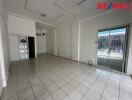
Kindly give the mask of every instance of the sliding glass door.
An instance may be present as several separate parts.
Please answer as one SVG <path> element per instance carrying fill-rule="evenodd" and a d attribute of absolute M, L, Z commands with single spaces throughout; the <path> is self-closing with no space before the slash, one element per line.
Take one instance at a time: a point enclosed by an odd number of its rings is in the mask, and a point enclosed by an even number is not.
<path fill-rule="evenodd" d="M 118 27 L 120 28 L 115 28 L 106 30 L 102 30 L 98 32 L 98 43 L 97 58 L 97 65 L 101 66 L 106 67 L 120 71 L 124 71 L 124 65 L 125 65 L 124 63 L 126 55 L 125 56 L 126 52 L 126 46 L 127 28 L 125 27 Z"/>

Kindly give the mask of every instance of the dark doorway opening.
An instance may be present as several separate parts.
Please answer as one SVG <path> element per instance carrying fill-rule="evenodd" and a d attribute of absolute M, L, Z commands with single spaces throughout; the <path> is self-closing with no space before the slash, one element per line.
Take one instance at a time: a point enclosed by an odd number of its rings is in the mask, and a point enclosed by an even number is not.
<path fill-rule="evenodd" d="M 29 49 L 29 59 L 34 58 L 35 58 L 35 42 L 34 37 L 28 37 L 28 41 Z"/>

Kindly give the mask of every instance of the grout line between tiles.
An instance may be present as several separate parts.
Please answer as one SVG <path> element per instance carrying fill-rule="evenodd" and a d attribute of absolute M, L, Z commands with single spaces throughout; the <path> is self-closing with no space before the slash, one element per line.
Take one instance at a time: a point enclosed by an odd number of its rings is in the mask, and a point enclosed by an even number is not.
<path fill-rule="evenodd" d="M 68 95 L 80 85 L 81 84 L 83 83 L 81 82 L 83 82 L 89 77 L 91 76 L 87 76 L 87 77 L 82 80 L 84 81 L 79 82 L 77 81 L 79 83 L 77 86 L 72 89 L 72 91 L 71 91 L 66 95 Z M 75 81 L 77 80 L 73 79 L 71 76 L 70 78 Z M 81 95 L 83 93 L 81 93 L 77 90 Z M 68 82 L 67 82 L 68 84 L 70 83 Z M 92 74 L 92 73 L 91 72 L 91 74 Z"/>
<path fill-rule="evenodd" d="M 120 84 L 121 80 L 121 76 L 120 74 L 119 85 L 119 91 L 118 100 L 120 100 Z"/>
<path fill-rule="evenodd" d="M 87 92 L 88 94 L 88 92 L 92 87 L 95 83 L 98 78 L 99 78 L 102 73 L 101 71 L 100 76 L 99 74 L 93 83 L 83 96 L 82 97 L 80 100 L 82 100 L 86 95 Z M 86 97 L 86 98 L 87 98 L 88 97 Z"/>
<path fill-rule="evenodd" d="M 16 68 L 17 73 L 16 71 L 17 75 L 17 96 L 18 100 L 19 100 L 19 93 L 18 80 L 19 76 L 18 71 L 19 66 L 15 66 Z"/>
<path fill-rule="evenodd" d="M 25 67 L 25 72 L 26 75 L 31 88 L 34 96 L 34 99 L 37 100 L 37 98 L 34 91 L 31 83 L 26 69 Z M 26 66 L 22 66 L 24 67 Z"/>
<path fill-rule="evenodd" d="M 102 100 L 101 99 L 106 88 L 108 84 L 109 79 L 111 75 L 111 71 L 110 74 L 108 78 L 104 88 L 100 96 L 100 99 L 98 100 Z"/>
<path fill-rule="evenodd" d="M 72 76 L 73 75 L 68 75 L 68 73 L 62 73 L 65 72 L 65 65 L 64 67 L 60 65 L 58 66 L 60 67 L 56 67 L 52 66 L 51 65 L 50 69 L 49 68 L 46 68 L 47 71 L 51 71 L 53 70 L 49 70 L 52 68 L 54 68 L 52 69 L 56 68 L 54 71 L 53 76 L 56 72 L 57 74 L 55 75 L 60 76 L 61 74 L 65 75 L 63 76 L 66 77 L 70 79 L 70 81 L 66 81 L 62 78 L 64 77 L 59 77 L 60 80 L 65 81 L 65 85 L 66 84 L 73 80 L 74 81 L 75 81 L 79 84 L 75 85 L 77 86 L 71 89 L 73 90 L 68 93 L 65 93 L 62 88 L 63 84 L 62 87 L 60 83 L 58 86 L 58 84 L 51 76 L 50 78 L 50 73 L 47 73 L 48 77 L 51 81 L 51 82 L 59 87 L 56 88 L 58 88 L 54 93 L 59 89 L 61 89 L 66 95 L 65 97 L 69 95 L 72 91 L 77 90 L 81 95 L 81 92 L 76 89 L 79 85 L 83 83 L 90 75 L 84 74 L 87 75 L 84 79 L 81 80 L 83 81 L 78 81 L 78 79 L 76 79 L 76 77 L 79 77 L 76 75 L 80 75 L 80 76 L 83 75 L 78 72 L 78 68 L 79 68 L 81 67 L 76 67 L 77 69 L 77 71 L 73 69 L 75 69 L 73 66 L 73 68 L 69 70 L 69 74 L 75 74 Z M 17 81 L 17 86 L 15 85 L 16 86 L 15 90 L 17 87 L 17 92 L 16 97 L 17 95 L 18 100 L 20 99 L 19 96 L 20 96 L 19 89 L 19 73 L 21 74 L 25 73 L 23 74 L 26 74 L 26 76 L 28 80 L 28 81 L 33 93 L 31 94 L 34 95 L 34 98 L 36 100 L 38 99 L 36 98 L 35 97 L 37 97 L 33 86 L 32 84 L 31 77 L 30 77 L 32 69 L 30 71 L 30 67 L 32 67 L 32 63 L 30 66 L 26 66 L 27 62 L 24 66 L 22 65 L 21 67 L 19 63 L 17 63 L 15 67 L 15 69 L 18 69 L 15 71 L 17 76 L 16 75 Z M 98 80 L 98 79 L 102 74 L 104 70 L 102 70 L 99 75 L 98 75 L 94 81 L 94 84 L 92 84 L 88 89 L 85 94 L 84 92 L 81 99 L 82 100 L 86 95 L 89 90 L 90 92 L 90 90 L 96 82 L 97 84 Z M 39 73 L 33 73 L 33 76 L 35 74 L 36 74 L 35 77 L 37 76 L 37 80 L 38 78 L 39 80 L 43 86 L 47 88 L 47 92 L 48 90 L 48 89 L 46 85 L 42 79 L 40 75 L 39 77 Z M 118 100 L 120 100 L 121 85 L 121 75 L 119 74 L 120 76 L 118 85 L 119 89 L 116 91 L 120 91 L 117 93 L 120 93 L 116 96 L 118 96 Z M 108 85 L 108 81 L 110 77 L 107 78 L 107 83 L 105 80 L 105 86 L 103 87 L 103 91 L 100 96 L 100 100 L 101 100 L 103 94 L 105 90 Z M 49 92 L 49 97 L 50 95 L 53 100 L 54 100 L 53 95 L 52 97 L 52 93 Z M 42 68 L 44 66 L 35 66 L 40 70 L 39 68 Z M 67 70 L 71 64 L 66 68 Z M 55 71 L 59 70 L 59 73 Z M 92 73 L 95 70 L 91 70 Z M 82 73 L 84 72 L 81 69 Z M 112 74 L 114 73 L 110 73 L 110 75 Z M 21 76 L 20 74 L 20 78 L 21 80 Z M 73 72 L 74 70 L 75 72 L 75 73 Z M 22 68 L 22 73 L 21 71 Z M 41 63 L 40 61 L 39 63 Z M 111 72 L 110 70 L 109 72 Z M 71 73 L 72 72 L 74 73 Z M 74 78 L 75 76 L 75 79 Z"/>
<path fill-rule="evenodd" d="M 45 85 L 37 74 L 36 75 L 37 77 L 41 83 L 47 90 L 49 94 L 52 98 L 54 100 L 54 99 L 47 87 L 46 85 L 45 87 Z"/>
<path fill-rule="evenodd" d="M 68 94 L 64 92 L 62 88 L 58 86 L 53 80 L 48 76 L 47 76 L 55 85 L 59 87 L 58 88 L 56 91 L 59 89 L 62 90 L 65 94 L 64 98 L 67 96 L 74 90 L 84 81 L 86 81 L 84 80 L 90 76 L 88 76 L 81 82 L 75 87 L 72 89 L 73 90 L 68 93 Z M 71 77 L 68 76 L 70 79 L 76 81 L 76 80 Z M 69 85 L 69 82 L 67 82 L 64 84 L 68 83 Z M 78 92 L 81 94 L 79 91 Z M 92 73 L 91 72 L 91 74 L 92 74 Z M 58 75 L 57 74 L 57 76 L 58 76 Z M 41 79 L 40 78 L 40 80 L 41 80 Z"/>

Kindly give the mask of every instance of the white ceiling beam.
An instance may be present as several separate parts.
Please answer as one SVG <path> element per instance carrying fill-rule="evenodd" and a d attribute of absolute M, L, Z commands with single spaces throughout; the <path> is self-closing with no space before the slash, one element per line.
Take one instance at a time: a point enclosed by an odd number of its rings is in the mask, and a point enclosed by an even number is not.
<path fill-rule="evenodd" d="M 116 10 L 108 10 L 110 11 L 106 11 L 102 13 L 101 13 L 88 17 L 81 20 L 80 19 L 80 23 L 90 20 L 94 19 L 95 18 L 108 14 L 115 11 Z"/>
<path fill-rule="evenodd" d="M 65 14 L 63 13 L 61 13 L 61 14 L 57 16 L 54 20 L 57 20 Z"/>
<path fill-rule="evenodd" d="M 77 6 L 79 6 L 84 3 L 86 3 L 84 2 L 88 0 L 83 0 L 79 2 L 78 1 Z"/>
<path fill-rule="evenodd" d="M 56 3 L 54 3 L 54 7 L 55 6 L 61 9 L 65 12 L 73 16 L 75 16 L 75 15 L 64 8 L 60 5 Z"/>

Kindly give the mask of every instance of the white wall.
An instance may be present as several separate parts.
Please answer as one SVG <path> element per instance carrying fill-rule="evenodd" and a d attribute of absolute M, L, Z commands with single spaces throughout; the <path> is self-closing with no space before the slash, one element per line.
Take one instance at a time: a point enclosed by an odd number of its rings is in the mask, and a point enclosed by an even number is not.
<path fill-rule="evenodd" d="M 4 76 L 2 75 L 2 67 L 4 66 L 4 59 L 3 59 L 3 48 L 2 48 L 2 40 L 1 40 L 1 17 L 0 17 L 0 84 L 4 84 L 2 83 L 3 77 L 2 76 Z M 0 97 L 2 93 L 3 87 L 2 85 L 0 85 Z M 4 70 L 5 70 L 5 67 Z M 4 71 L 5 72 L 5 71 Z M 5 73 L 4 74 L 5 74 Z M 5 75 L 4 75 L 5 76 Z"/>
<path fill-rule="evenodd" d="M 38 54 L 42 53 L 46 53 L 47 51 L 46 42 L 46 38 L 47 30 L 43 28 L 37 28 L 37 33 L 40 33 L 41 35 L 42 36 L 36 36 L 37 48 L 37 52 Z M 44 36 L 41 34 L 45 33 L 45 36 Z"/>
<path fill-rule="evenodd" d="M 91 16 L 87 18 L 85 16 L 85 19 L 73 19 L 69 21 L 62 23 L 58 25 L 57 25 L 56 29 L 57 33 L 57 55 L 69 58 L 74 60 L 78 60 L 82 62 L 88 63 L 88 60 L 92 60 L 96 65 L 96 54 L 97 44 L 95 43 L 97 40 L 97 31 L 100 29 L 109 28 L 119 26 L 125 24 L 127 24 L 132 23 L 132 18 L 130 23 L 130 12 L 123 12 L 115 11 L 117 12 L 112 12 L 101 14 L 99 14 L 95 16 L 91 17 Z M 132 53 L 129 53 L 129 58 L 128 71 L 129 69 L 128 73 L 132 72 L 132 66 L 131 68 L 132 63 L 131 62 L 132 56 L 130 56 Z M 131 51 L 132 51 L 132 49 L 128 50 Z M 132 42 L 132 37 L 131 40 Z M 132 13 L 131 16 L 132 17 Z M 131 46 L 130 48 L 132 48 Z"/>
<path fill-rule="evenodd" d="M 127 12 L 121 12 L 117 11 L 115 12 L 111 12 L 111 13 L 100 16 L 95 17 L 95 18 L 83 20 L 80 24 L 80 61 L 82 62 L 86 62 L 87 64 L 88 60 L 92 60 L 94 63 L 95 65 L 96 63 L 96 54 L 97 44 L 95 43 L 97 40 L 97 33 L 99 29 L 110 28 L 112 27 L 121 25 L 130 23 L 129 17 L 129 13 Z"/>
<path fill-rule="evenodd" d="M 55 28 L 53 27 L 48 27 L 46 28 L 47 30 L 46 41 L 47 53 L 52 54 L 53 54 L 53 52 L 55 45 L 54 47 L 55 43 L 54 45 L 55 42 L 55 38 L 54 40 L 55 36 L 54 38 L 55 34 L 54 36 L 55 32 Z"/>
<path fill-rule="evenodd" d="M 19 60 L 19 39 L 18 35 L 9 35 L 9 39 L 10 49 L 10 53 L 11 61 L 15 61 Z"/>
<path fill-rule="evenodd" d="M 19 53 L 18 49 L 17 45 L 18 47 L 18 37 L 21 36 L 28 36 L 26 37 L 30 36 L 35 38 L 35 54 L 37 58 L 37 48 L 36 44 L 37 46 L 36 41 L 36 25 L 35 21 L 29 20 L 31 19 L 26 19 L 24 18 L 11 15 L 8 15 L 8 27 L 9 31 L 10 45 L 11 51 L 10 49 L 11 60 L 14 61 L 19 60 L 19 58 L 18 51 Z M 14 52 L 15 50 L 16 52 L 16 53 Z"/>
<path fill-rule="evenodd" d="M 10 65 L 10 55 L 9 51 L 10 53 L 9 48 L 9 42 L 8 33 L 7 18 L 8 18 L 7 13 L 6 7 L 5 0 L 0 0 L 0 30 L 1 28 L 0 32 L 1 30 L 0 35 L 1 35 L 0 38 L 1 36 L 0 41 L 1 46 L 0 50 L 1 48 L 0 52 L 0 56 L 1 68 L 2 79 L 3 81 L 2 84 L 4 88 L 7 84 L 7 81 L 9 74 L 8 70 Z"/>
<path fill-rule="evenodd" d="M 57 31 L 57 55 L 60 56 L 68 58 L 71 58 L 71 54 L 72 44 L 72 22 L 64 22 L 66 23 L 59 24 L 56 29 Z"/>
<path fill-rule="evenodd" d="M 39 37 L 41 36 L 37 36 L 38 39 L 37 40 L 38 49 L 37 47 L 38 50 L 38 53 L 46 53 L 53 54 L 54 56 L 55 52 L 55 47 L 56 49 L 55 44 L 55 27 L 53 26 L 38 22 L 36 22 L 36 25 L 37 33 L 43 33 L 43 32 L 47 34 L 44 36 Z"/>
<path fill-rule="evenodd" d="M 15 34 L 13 33 L 17 34 L 31 36 L 35 36 L 36 34 L 36 25 L 34 21 L 22 18 L 11 15 L 8 15 L 9 20 L 8 21 L 8 27 L 10 35 L 11 34 Z"/>
<path fill-rule="evenodd" d="M 68 58 L 73 60 L 78 61 L 78 54 L 79 48 L 78 50 L 79 44 L 79 39 L 78 41 L 79 37 L 79 20 L 76 18 L 72 19 L 71 19 L 65 22 L 61 23 L 56 26 L 56 37 L 57 43 L 56 47 L 57 45 L 57 49 L 56 52 L 57 50 L 57 55 L 60 56 Z"/>
<path fill-rule="evenodd" d="M 80 36 L 79 31 L 79 20 L 77 19 L 75 19 L 72 24 L 72 45 L 71 54 L 72 60 L 79 61 L 79 45 L 80 47 L 79 43 L 80 41 L 79 34 Z"/>

